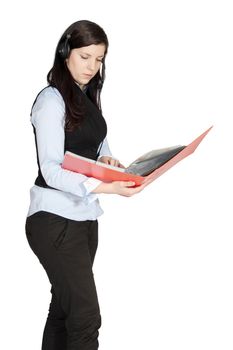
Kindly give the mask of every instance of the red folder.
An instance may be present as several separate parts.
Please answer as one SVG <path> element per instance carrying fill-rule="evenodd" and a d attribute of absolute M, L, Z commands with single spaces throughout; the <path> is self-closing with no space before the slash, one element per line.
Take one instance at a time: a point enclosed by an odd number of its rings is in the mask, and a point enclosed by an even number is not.
<path fill-rule="evenodd" d="M 119 170 L 108 167 L 106 164 L 73 154 L 72 152 L 66 151 L 62 165 L 62 168 L 79 173 L 80 173 L 89 177 L 93 177 L 103 181 L 103 182 L 122 181 L 134 181 L 136 186 L 140 185 L 143 183 L 150 183 L 160 176 L 180 161 L 194 152 L 200 143 L 210 130 L 211 130 L 212 126 L 208 129 L 188 145 L 181 151 L 176 155 L 161 166 L 153 171 L 153 172 L 146 176 L 141 176 L 123 172 Z"/>

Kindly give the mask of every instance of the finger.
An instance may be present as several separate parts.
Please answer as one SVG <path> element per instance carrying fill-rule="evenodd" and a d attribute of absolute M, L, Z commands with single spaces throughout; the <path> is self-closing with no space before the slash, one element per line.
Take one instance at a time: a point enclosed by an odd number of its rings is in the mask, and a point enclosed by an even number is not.
<path fill-rule="evenodd" d="M 124 168 L 125 170 L 126 167 L 120 163 L 119 164 L 118 166 L 121 168 Z"/>
<path fill-rule="evenodd" d="M 115 166 L 117 166 L 119 161 L 114 159 L 110 159 L 110 165 Z"/>
<path fill-rule="evenodd" d="M 132 193 L 138 193 L 142 191 L 146 186 L 147 185 L 143 184 L 141 185 L 130 189 L 134 192 Z"/>

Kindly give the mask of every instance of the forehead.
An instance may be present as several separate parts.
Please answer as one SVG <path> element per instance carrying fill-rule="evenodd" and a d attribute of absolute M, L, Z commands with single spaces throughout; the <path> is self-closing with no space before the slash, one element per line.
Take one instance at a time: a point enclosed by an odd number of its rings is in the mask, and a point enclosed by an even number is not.
<path fill-rule="evenodd" d="M 97 44 L 99 45 L 91 44 L 93 45 L 86 46 L 79 48 L 76 49 L 77 51 L 88 54 L 94 56 L 100 56 L 105 54 L 105 52 L 106 48 L 104 44 Z"/>

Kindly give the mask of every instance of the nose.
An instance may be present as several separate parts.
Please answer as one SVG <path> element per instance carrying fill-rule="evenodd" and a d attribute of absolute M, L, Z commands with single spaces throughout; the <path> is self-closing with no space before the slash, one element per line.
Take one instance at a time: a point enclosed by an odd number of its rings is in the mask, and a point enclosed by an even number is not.
<path fill-rule="evenodd" d="M 92 71 L 95 71 L 96 65 L 96 64 L 95 60 L 89 60 L 88 63 L 88 69 Z"/>

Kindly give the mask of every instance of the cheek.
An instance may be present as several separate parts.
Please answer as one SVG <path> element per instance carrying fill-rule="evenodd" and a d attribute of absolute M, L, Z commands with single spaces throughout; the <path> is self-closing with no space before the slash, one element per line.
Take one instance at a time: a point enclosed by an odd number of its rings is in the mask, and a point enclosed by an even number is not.
<path fill-rule="evenodd" d="M 87 67 L 86 61 L 75 60 L 75 62 L 73 62 L 72 66 L 73 70 L 73 74 L 77 77 L 81 74 L 86 71 L 86 65 Z"/>
<path fill-rule="evenodd" d="M 77 56 L 73 56 L 69 63 L 70 64 L 70 68 L 71 68 L 73 72 L 78 73 L 81 71 L 82 71 L 83 67 L 85 67 L 85 64 L 86 62 L 82 60 L 78 59 L 78 57 Z"/>
<path fill-rule="evenodd" d="M 101 66 L 101 64 L 97 64 L 96 67 L 96 73 L 100 70 Z"/>

